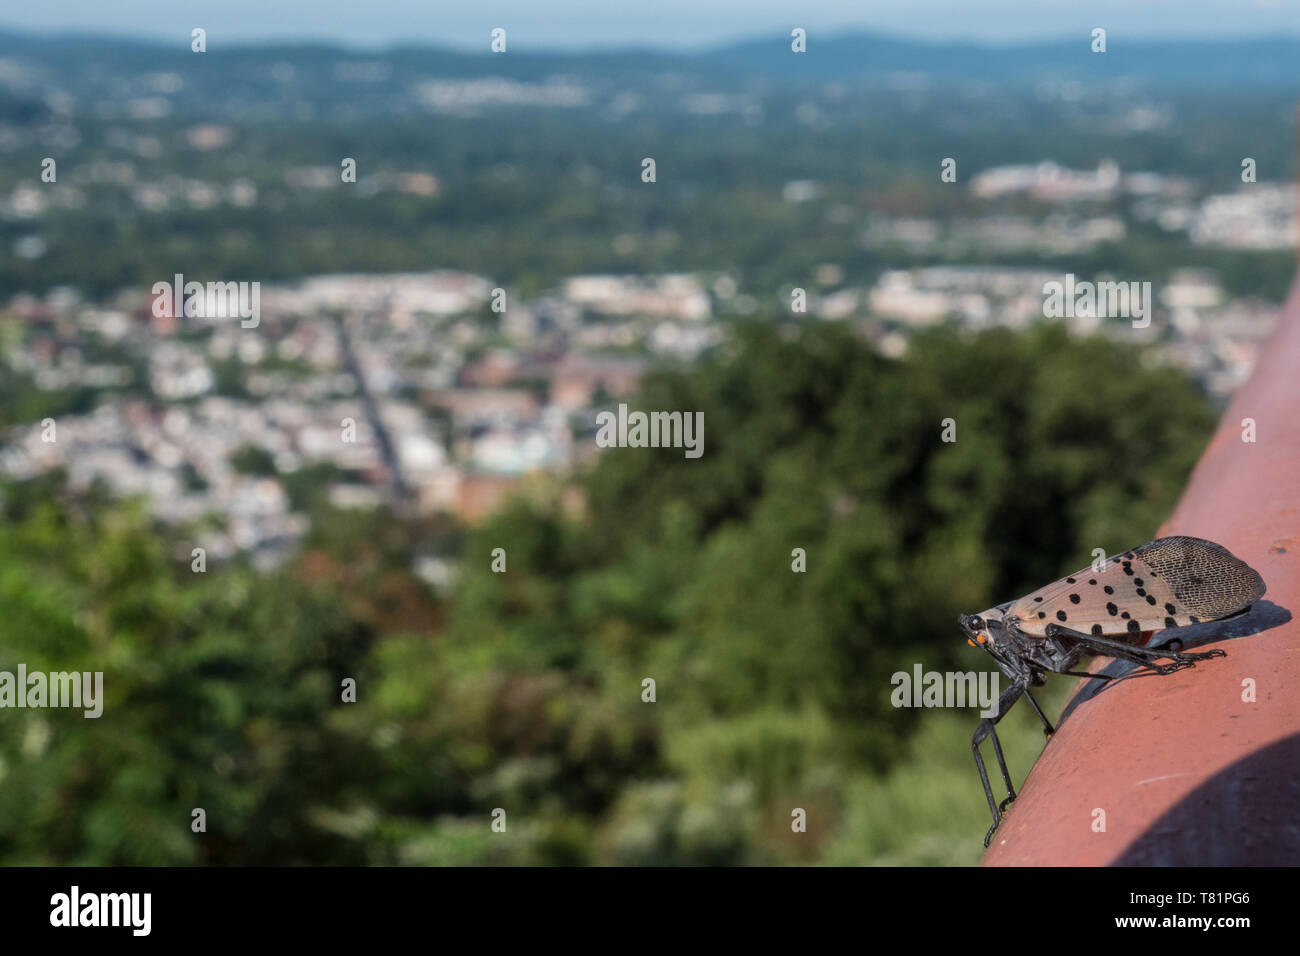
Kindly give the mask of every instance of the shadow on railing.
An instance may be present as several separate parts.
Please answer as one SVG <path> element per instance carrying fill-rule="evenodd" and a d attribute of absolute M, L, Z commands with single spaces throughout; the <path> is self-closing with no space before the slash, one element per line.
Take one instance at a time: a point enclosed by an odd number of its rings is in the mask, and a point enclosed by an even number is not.
<path fill-rule="evenodd" d="M 1300 865 L 1300 621 L 1295 616 L 1300 604 L 1300 284 L 1297 280 L 1253 375 L 1236 395 L 1195 470 L 1179 504 L 1159 535 L 1188 534 L 1219 542 L 1263 575 L 1268 596 L 1241 620 L 1203 626 L 1203 646 L 1222 646 L 1229 656 L 1167 677 L 1113 682 L 1083 681 L 997 833 L 984 865 Z M 1253 419 L 1256 441 L 1243 441 L 1244 419 Z M 1113 674 L 1116 662 L 1101 658 L 1092 665 Z"/>

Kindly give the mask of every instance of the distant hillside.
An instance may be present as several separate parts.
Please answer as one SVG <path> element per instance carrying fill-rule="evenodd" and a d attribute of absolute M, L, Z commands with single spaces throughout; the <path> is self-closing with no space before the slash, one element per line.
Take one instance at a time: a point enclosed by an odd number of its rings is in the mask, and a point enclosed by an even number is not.
<path fill-rule="evenodd" d="M 1108 84 L 1123 80 L 1150 87 L 1300 89 L 1300 38 L 1225 40 L 1126 41 L 1122 34 L 1111 33 L 1106 54 L 1092 54 L 1088 37 L 1000 46 L 974 43 L 930 43 L 867 33 L 823 37 L 813 33 L 803 56 L 791 53 L 789 36 L 773 35 L 700 52 L 669 52 L 634 48 L 605 52 L 529 52 L 515 45 L 507 56 L 427 46 L 391 48 L 377 53 L 321 44 L 223 45 L 218 37 L 209 37 L 208 60 L 230 76 L 245 68 L 279 61 L 313 73 L 352 61 L 387 63 L 391 71 L 379 84 L 425 77 L 503 76 L 524 82 L 558 74 L 617 81 L 673 72 L 724 83 L 766 78 L 783 83 L 835 81 L 872 84 L 900 73 L 925 74 L 938 82 L 980 81 L 1027 87 L 1046 78 Z M 178 36 L 174 44 L 75 34 L 45 36 L 0 30 L 0 55 L 54 67 L 65 81 L 72 65 L 86 77 L 99 71 L 148 72 L 179 67 L 189 56 L 188 37 Z"/>

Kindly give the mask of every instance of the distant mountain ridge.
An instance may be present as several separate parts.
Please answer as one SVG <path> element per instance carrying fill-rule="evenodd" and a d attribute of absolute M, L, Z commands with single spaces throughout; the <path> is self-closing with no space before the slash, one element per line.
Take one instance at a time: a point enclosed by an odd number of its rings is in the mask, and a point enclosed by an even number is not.
<path fill-rule="evenodd" d="M 529 51 L 515 44 L 505 56 L 482 52 L 430 45 L 396 45 L 380 50 L 363 50 L 319 42 L 226 45 L 210 34 L 207 56 L 243 63 L 273 58 L 296 66 L 342 61 L 385 61 L 397 72 L 449 77 L 502 76 L 523 81 L 560 73 L 587 75 L 680 71 L 716 77 L 760 76 L 789 82 L 882 81 L 898 73 L 924 74 L 936 81 L 981 81 L 1018 86 L 1048 79 L 1106 83 L 1127 79 L 1144 85 L 1186 88 L 1300 88 L 1300 37 L 1210 40 L 1128 40 L 1120 33 L 1111 33 L 1105 54 L 1091 53 L 1089 36 L 1001 45 L 970 42 L 931 42 L 862 32 L 821 37 L 815 32 L 809 36 L 807 53 L 791 53 L 789 34 L 747 40 L 700 51 L 672 51 L 630 47 L 605 51 Z M 80 64 L 126 68 L 145 52 L 154 71 L 191 56 L 186 35 L 170 45 L 158 40 L 82 34 L 33 34 L 0 29 L 0 56 L 31 58 L 68 69 L 69 58 Z"/>

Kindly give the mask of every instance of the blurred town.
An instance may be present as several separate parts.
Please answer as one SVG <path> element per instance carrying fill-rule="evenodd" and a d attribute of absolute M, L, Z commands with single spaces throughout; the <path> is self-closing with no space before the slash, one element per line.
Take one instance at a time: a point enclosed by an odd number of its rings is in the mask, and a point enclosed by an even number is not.
<path fill-rule="evenodd" d="M 689 361 L 725 340 L 728 324 L 761 311 L 759 299 L 726 274 L 584 275 L 528 302 L 513 299 L 488 276 L 436 270 L 426 274 L 326 275 L 263 288 L 260 325 L 245 329 L 237 320 L 177 318 L 140 290 L 124 291 L 106 303 L 85 302 L 71 289 L 17 296 L 4 308 L 7 369 L 43 390 L 92 389 L 95 407 L 58 418 L 54 441 L 39 421 L 11 426 L 0 454 L 0 475 L 21 480 L 61 467 L 77 489 L 100 483 L 116 496 L 141 495 L 164 523 L 205 525 L 206 550 L 215 559 L 250 551 L 260 563 L 275 563 L 305 532 L 308 520 L 286 487 L 286 476 L 310 472 L 337 508 L 370 508 L 389 503 L 477 522 L 533 475 L 564 473 L 595 452 L 595 414 L 635 389 L 648 365 Z M 860 239 L 864 245 L 899 244 L 931 253 L 946 243 L 994 244 L 1010 249 L 1065 242 L 1065 253 L 1124 236 L 1127 223 L 1118 215 L 1079 216 L 1076 203 L 1136 196 L 1135 214 L 1204 244 L 1256 249 L 1292 247 L 1296 240 L 1295 187 L 1260 184 L 1198 198 L 1188 183 L 1154 174 L 1120 174 L 1113 163 L 1088 172 L 1044 165 L 992 168 L 972 178 L 970 192 L 985 199 L 1020 192 L 1057 206 L 1046 218 L 992 216 L 962 221 L 872 216 Z M 1000 324 L 1017 330 L 1043 320 L 1043 285 L 1062 276 L 1039 267 L 940 266 L 887 270 L 870 287 L 847 285 L 839 264 L 819 265 L 804 314 L 787 310 L 788 321 L 848 322 L 887 355 L 902 356 L 914 331 L 947 323 L 972 331 Z M 1186 269 L 1157 288 L 1157 317 L 1147 328 L 1087 314 L 1072 320 L 1073 331 L 1154 345 L 1159 360 L 1184 368 L 1220 401 L 1245 380 L 1272 326 L 1277 307 L 1265 301 L 1227 296 L 1213 271 Z M 40 215 L 41 193 L 25 186 L 6 197 L 5 212 Z M 783 188 L 787 203 L 815 197 L 819 185 L 799 180 Z M 192 197 L 219 193 L 214 184 L 188 183 L 182 193 Z M 424 573 L 444 585 L 450 570 L 431 560 Z M 140 186 L 137 202 L 156 203 L 158 186 Z"/>
<path fill-rule="evenodd" d="M 888 357 L 901 357 L 919 329 L 1021 329 L 1044 320 L 1044 286 L 1070 272 L 1094 281 L 1153 281 L 1155 315 L 1148 327 L 1086 313 L 1068 320 L 1072 332 L 1149 345 L 1153 360 L 1183 368 L 1220 404 L 1245 380 L 1271 327 L 1296 241 L 1296 188 L 1204 164 L 1186 173 L 1158 138 L 1195 124 L 1199 100 L 1099 74 L 1091 84 L 1005 77 L 1006 90 L 951 83 L 938 59 L 923 73 L 854 74 L 856 56 L 833 68 L 854 78 L 781 82 L 770 53 L 741 46 L 727 70 L 703 55 L 677 72 L 579 57 L 490 61 L 443 53 L 439 69 L 487 74 L 431 77 L 423 59 L 378 59 L 328 50 L 236 53 L 245 70 L 214 70 L 187 50 L 159 50 L 145 62 L 88 46 L 86 70 L 54 73 L 49 52 L 0 35 L 0 158 L 0 229 L 9 255 L 0 259 L 0 360 L 11 405 L 0 429 L 0 478 L 23 480 L 63 468 L 73 488 L 143 496 L 160 521 L 198 527 L 212 558 L 245 553 L 273 565 L 304 535 L 314 494 L 346 509 L 395 505 L 475 523 L 536 477 L 564 476 L 594 453 L 595 413 L 632 392 L 650 367 L 694 361 L 745 321 L 846 323 Z M 934 137 L 922 152 L 941 156 L 969 110 L 991 108 L 1007 97 L 1054 126 L 1009 129 L 1002 155 L 1024 155 L 1057 136 L 1113 136 L 1114 159 L 987 164 L 920 190 L 907 146 L 863 172 L 853 158 L 863 122 Z M 184 265 L 215 281 L 260 281 L 261 322 L 175 317 L 149 294 L 156 261 Z M 327 121 L 364 122 L 360 110 L 445 124 L 386 142 L 381 161 L 363 158 L 352 181 L 340 174 Z M 636 183 L 625 162 L 657 141 L 673 156 L 661 184 Z M 1255 121 L 1235 104 L 1214 135 L 1231 144 Z M 299 129 L 292 147 L 265 135 L 282 114 Z M 777 144 L 794 135 L 820 145 L 787 160 Z M 1273 288 L 1265 291 L 1254 270 L 1271 253 Z M 531 132 L 525 149 L 501 133 L 515 124 Z M 568 115 L 587 116 L 588 131 L 568 132 Z M 619 137 L 613 159 L 593 137 Z M 977 51 L 963 70 L 992 68 Z M 669 140 L 629 123 L 672 129 Z M 717 152 L 743 157 L 720 171 Z M 1159 156 L 1161 172 L 1134 165 Z M 479 152 L 447 147 L 463 138 Z"/>

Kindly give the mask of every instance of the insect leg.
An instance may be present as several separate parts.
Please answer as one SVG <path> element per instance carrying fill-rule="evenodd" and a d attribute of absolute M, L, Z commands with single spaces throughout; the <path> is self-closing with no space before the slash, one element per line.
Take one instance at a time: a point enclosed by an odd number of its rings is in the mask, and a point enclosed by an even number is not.
<path fill-rule="evenodd" d="M 1072 646 L 1067 648 L 1060 635 L 1054 635 L 1047 638 L 1054 649 L 1055 656 L 1052 662 L 1052 669 L 1054 673 L 1070 676 L 1095 679 L 1108 682 L 1114 678 L 1109 675 L 1075 671 L 1071 669 L 1088 650 L 1076 641 Z"/>
<path fill-rule="evenodd" d="M 1079 654 L 1095 654 L 1128 661 L 1143 667 L 1151 667 L 1161 673 L 1171 672 L 1191 664 L 1158 665 L 1154 663 L 1158 656 L 1137 648 L 1115 642 L 1107 642 L 1099 645 L 1096 638 L 1089 638 L 1082 641 L 1078 647 Z"/>
<path fill-rule="evenodd" d="M 1025 695 L 1044 726 L 1045 735 L 1050 736 L 1056 731 L 1048 720 L 1037 702 L 1033 697 L 1031 692 L 1026 687 Z"/>
<path fill-rule="evenodd" d="M 985 719 L 980 722 L 972 739 L 972 749 L 977 768 L 993 820 L 993 825 L 985 839 L 985 844 L 987 848 L 992 833 L 1000 821 L 1000 813 L 991 788 L 987 773 L 979 748 L 984 738 L 994 730 L 990 720 Z"/>
<path fill-rule="evenodd" d="M 1121 645 L 1117 647 L 1099 647 L 1093 645 L 1093 639 L 1087 636 L 1080 636 L 1077 643 L 1068 653 L 1063 663 L 1071 666 L 1085 655 L 1097 655 L 1108 656 L 1115 659 L 1122 659 L 1144 667 L 1154 666 L 1150 657 L 1141 655 L 1128 645 Z M 1055 671 L 1061 674 L 1108 681 L 1115 678 L 1106 675 L 1062 669 Z"/>
<path fill-rule="evenodd" d="M 1157 650 L 1133 646 L 1066 628 L 1053 624 L 1045 629 L 1049 637 L 1062 635 L 1078 639 L 1080 648 L 1115 658 L 1119 658 L 1150 667 L 1162 674 L 1168 674 L 1186 667 L 1194 666 L 1195 662 L 1214 657 L 1226 656 L 1225 652 L 1220 649 L 1197 653 L 1166 650 Z M 1157 664 L 1161 658 L 1171 660 L 1169 664 Z"/>
<path fill-rule="evenodd" d="M 1079 672 L 1071 670 L 1064 670 L 1055 672 L 1063 675 L 1100 680 L 1104 682 L 1108 682 L 1116 678 L 1110 675 L 1085 672 Z"/>
<path fill-rule="evenodd" d="M 1006 805 L 1014 800 L 1016 795 L 994 725 L 1002 718 L 1026 689 L 1028 679 L 1020 678 L 1000 695 L 995 716 L 980 721 L 972 739 L 972 750 L 992 817 L 992 824 L 985 837 L 984 846 L 988 846 L 999 824 Z M 980 750 L 980 745 L 987 736 L 992 738 L 996 758 L 1008 792 L 1008 797 L 999 806 L 994 798 Z"/>
<path fill-rule="evenodd" d="M 988 846 L 994 833 L 1000 824 L 1002 814 L 1008 803 L 1015 799 L 1015 791 L 1011 782 L 1003 753 L 994 726 L 994 719 L 983 719 L 972 738 L 972 750 L 993 821 L 984 839 L 984 847 Z M 1000 805 L 995 801 L 983 759 L 979 747 L 986 736 L 991 737 L 1001 773 L 1008 791 L 1008 797 Z"/>

